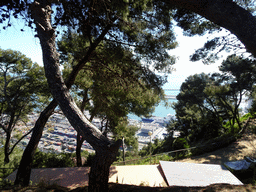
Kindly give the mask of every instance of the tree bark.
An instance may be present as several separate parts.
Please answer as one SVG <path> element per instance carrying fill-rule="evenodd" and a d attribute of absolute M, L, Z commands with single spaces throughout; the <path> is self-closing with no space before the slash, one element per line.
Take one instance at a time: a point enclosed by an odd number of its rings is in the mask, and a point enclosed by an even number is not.
<path fill-rule="evenodd" d="M 53 112 L 57 105 L 57 103 L 54 99 L 40 115 L 34 127 L 31 138 L 23 154 L 18 170 L 15 181 L 15 185 L 27 186 L 29 183 L 33 158 L 39 142 L 40 140 L 46 123 Z"/>
<path fill-rule="evenodd" d="M 30 177 L 32 163 L 35 151 L 41 138 L 42 134 L 45 124 L 50 116 L 51 115 L 47 115 L 52 113 L 58 104 L 56 100 L 54 99 L 45 109 L 40 115 L 33 130 L 33 132 L 30 140 L 23 154 L 16 177 L 15 184 L 25 186 L 29 185 L 29 181 Z M 66 83 L 67 88 L 70 89 L 71 85 L 73 84 L 78 73 L 82 68 L 85 64 L 85 63 L 89 61 L 91 54 L 95 49 L 102 39 L 107 32 L 110 26 L 107 26 L 105 30 L 103 30 L 102 35 L 100 35 L 98 39 L 96 39 L 94 43 L 91 45 L 86 54 L 73 69 Z"/>
<path fill-rule="evenodd" d="M 169 0 L 170 4 L 173 5 L 178 6 L 196 13 L 202 16 L 220 26 L 228 30 L 233 34 L 237 36 L 237 37 L 245 46 L 247 50 L 255 56 L 256 56 L 256 18 L 249 12 L 238 5 L 234 1 L 212 0 Z"/>
<path fill-rule="evenodd" d="M 92 164 L 90 173 L 89 174 L 89 186 L 88 191 L 99 192 L 103 192 L 108 191 L 108 184 L 109 172 L 111 164 L 116 160 L 116 155 L 118 150 L 122 143 L 122 140 L 118 140 L 117 142 L 109 146 L 104 146 L 106 147 L 97 150 L 96 153 L 95 157 Z"/>
<path fill-rule="evenodd" d="M 82 164 L 81 149 L 83 141 L 85 141 L 81 138 L 80 138 L 81 136 L 78 131 L 77 133 L 77 139 L 76 154 L 76 165 L 77 167 L 81 167 L 82 165 Z"/>
<path fill-rule="evenodd" d="M 9 150 L 11 135 L 9 130 L 7 130 L 6 135 L 6 141 L 4 147 L 4 155 L 5 153 L 4 163 L 7 163 L 5 164 L 9 163 L 10 159 L 9 161 Z"/>
<path fill-rule="evenodd" d="M 79 132 L 77 132 L 77 140 L 76 153 L 76 157 L 77 167 L 81 167 L 82 166 L 82 162 L 81 151 L 82 143 L 84 142 L 84 138 L 82 137 L 81 139 L 81 134 L 80 136 Z M 80 108 L 81 111 L 83 112 L 85 108 L 85 106 L 89 100 L 87 94 L 88 96 L 88 89 L 86 89 L 84 93 L 83 101 L 82 102 Z"/>
<path fill-rule="evenodd" d="M 43 54 L 43 59 L 46 77 L 52 94 L 58 103 L 61 109 L 71 124 L 96 150 L 110 144 L 110 142 L 107 138 L 103 137 L 101 132 L 97 128 L 96 126 L 89 122 L 89 121 L 83 114 L 77 106 L 73 100 L 63 79 L 59 67 L 59 58 L 55 43 L 55 30 L 52 28 L 50 20 L 51 14 L 51 8 L 48 4 L 47 5 L 48 1 L 40 0 L 41 4 L 37 2 L 32 4 L 32 14 L 34 19 L 37 26 L 37 30 L 41 45 Z"/>
<path fill-rule="evenodd" d="M 58 53 L 56 48 L 55 35 L 55 31 L 51 25 L 51 6 L 49 5 L 47 0 L 42 0 L 40 1 L 36 1 L 31 5 L 32 11 L 32 16 L 36 25 L 37 29 L 38 35 L 42 49 L 45 72 L 46 77 L 52 94 L 55 99 L 66 117 L 75 130 L 81 134 L 90 144 L 94 148 L 96 152 L 96 157 L 91 168 L 89 180 L 90 187 L 91 191 L 102 191 L 102 186 L 106 192 L 108 184 L 109 168 L 111 164 L 115 159 L 118 149 L 122 142 L 119 140 L 113 145 L 107 138 L 103 136 L 96 126 L 89 122 L 89 121 L 83 114 L 79 109 L 73 100 L 63 79 L 59 67 L 59 58 Z"/>

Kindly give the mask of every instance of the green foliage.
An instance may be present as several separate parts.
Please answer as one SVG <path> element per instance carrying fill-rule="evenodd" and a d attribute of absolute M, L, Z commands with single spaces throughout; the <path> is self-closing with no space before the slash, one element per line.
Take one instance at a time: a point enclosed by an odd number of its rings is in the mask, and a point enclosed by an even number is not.
<path fill-rule="evenodd" d="M 244 95 L 251 91 L 253 86 L 255 83 L 255 61 L 251 59 L 247 59 L 236 55 L 230 55 L 222 64 L 219 68 L 222 73 L 217 73 L 209 75 L 203 74 L 198 74 L 188 77 L 182 85 L 178 96 L 177 97 L 178 102 L 174 103 L 173 106 L 176 112 L 177 121 L 171 122 L 169 131 L 176 130 L 181 131 L 181 135 L 186 138 L 191 142 L 196 141 L 202 138 L 207 139 L 213 138 L 229 132 L 234 134 L 240 131 L 242 127 L 239 111 L 240 104 Z"/>
<path fill-rule="evenodd" d="M 5 178 L 10 174 L 16 169 L 18 168 L 19 162 L 21 158 L 23 152 L 24 151 L 19 148 L 15 148 L 11 156 L 10 157 L 10 161 L 7 165 L 4 161 L 4 147 L 0 148 L 0 188 L 6 186 L 10 185 L 10 182 L 8 181 L 5 182 L 4 179 Z M 1 141 L 0 144 L 1 146 Z"/>
<path fill-rule="evenodd" d="M 235 131 L 235 133 L 238 133 L 240 130 L 238 124 L 238 122 L 237 121 L 233 122 L 233 120 L 229 120 L 231 121 L 227 121 L 223 126 L 227 131 L 227 133 L 232 133 L 232 129 L 236 130 Z M 246 114 L 241 117 L 240 116 L 239 123 L 240 124 L 243 126 L 243 130 L 246 122 L 249 118 L 253 118 L 254 116 L 250 113 L 248 113 Z"/>
<path fill-rule="evenodd" d="M 159 153 L 168 152 L 173 150 L 172 147 L 174 139 L 172 136 L 173 135 L 168 135 L 161 143 L 163 144 L 161 145 L 156 149 L 157 153 Z"/>
<path fill-rule="evenodd" d="M 118 124 L 112 131 L 113 135 L 116 141 L 118 139 L 123 139 L 124 137 L 124 142 L 127 147 L 130 148 L 132 147 L 133 152 L 138 150 L 138 141 L 135 135 L 139 128 L 134 126 L 128 126 L 128 121 L 121 120 Z"/>
<path fill-rule="evenodd" d="M 176 138 L 173 143 L 173 150 L 184 149 L 186 149 L 190 147 L 186 139 L 184 138 Z"/>
<path fill-rule="evenodd" d="M 92 58 L 90 63 L 86 64 L 85 69 L 80 72 L 73 87 L 79 97 L 87 97 L 87 102 L 91 99 L 94 105 L 94 109 L 87 105 L 87 109 L 90 109 L 92 116 L 99 115 L 110 117 L 118 116 L 121 117 L 125 117 L 130 111 L 138 115 L 143 115 L 152 113 L 154 106 L 160 102 L 160 98 L 163 99 L 163 92 L 160 87 L 164 83 L 164 79 L 156 75 L 146 68 L 142 67 L 138 61 L 133 59 L 132 51 L 124 47 L 106 42 L 99 47 L 96 51 L 97 55 Z M 68 76 L 72 68 L 79 60 L 79 56 L 84 54 L 87 44 L 77 45 L 82 37 L 71 32 L 64 35 L 62 39 L 58 44 L 62 57 L 65 62 L 64 69 L 64 75 Z"/>
<path fill-rule="evenodd" d="M 1 101 L 0 105 L 2 110 L 1 111 L 1 116 L 4 114 L 10 116 L 14 115 L 15 117 L 14 123 L 17 119 L 15 118 L 23 118 L 36 107 L 39 107 L 39 102 L 43 95 L 49 97 L 49 93 L 46 78 L 45 79 L 43 67 L 41 67 L 36 63 L 32 63 L 31 60 L 21 53 L 16 51 L 10 50 L 4 50 L 0 49 L 0 67 L 1 65 L 0 76 L 1 80 L 0 87 L 0 95 Z"/>
<path fill-rule="evenodd" d="M 190 147 L 186 139 L 184 138 L 179 138 L 181 137 L 177 138 L 176 138 L 173 143 L 172 148 L 175 152 L 175 150 L 188 149 Z M 185 151 L 179 151 L 175 153 L 175 158 L 178 159 L 183 157 L 188 154 L 189 151 L 187 150 L 183 150 Z"/>
<path fill-rule="evenodd" d="M 250 96 L 249 95 L 249 100 L 251 100 L 251 105 L 249 109 L 248 110 L 251 114 L 255 114 L 256 112 L 256 87 L 254 86 L 253 85 L 252 90 Z"/>
<path fill-rule="evenodd" d="M 8 162 L 8 157 L 12 151 L 9 148 L 9 144 L 13 130 L 18 121 L 27 121 L 27 114 L 40 108 L 41 106 L 49 101 L 50 94 L 48 90 L 48 86 L 44 74 L 44 69 L 36 63 L 34 63 L 28 58 L 20 52 L 11 50 L 10 49 L 6 50 L 0 49 L 0 116 L 0 128 L 3 129 L 6 135 L 6 140 L 5 144 L 6 146 L 5 157 L 6 157 L 5 161 Z"/>
<path fill-rule="evenodd" d="M 209 90 L 205 91 L 207 87 L 212 84 L 212 80 L 207 74 L 201 73 L 203 74 L 198 74 L 188 77 L 182 85 L 179 93 L 177 97 L 178 102 L 174 103 L 173 106 L 176 112 L 176 120 L 172 122 L 169 126 L 169 132 L 176 130 L 180 131 L 182 137 L 187 137 L 187 139 L 191 141 L 195 141 L 201 138 L 209 138 L 218 136 L 222 128 L 222 109 L 217 102 L 216 98 L 211 95 Z"/>
<path fill-rule="evenodd" d="M 247 118 L 253 118 L 254 116 L 250 113 L 248 113 L 244 115 L 240 118 L 241 123 L 242 122 L 243 122 L 247 120 L 249 119 Z"/>
<path fill-rule="evenodd" d="M 49 168 L 66 167 L 72 167 L 75 165 L 73 160 L 72 157 L 73 155 L 70 153 L 52 154 L 54 153 L 46 153 L 39 151 L 37 151 L 34 156 L 32 168 Z"/>
<path fill-rule="evenodd" d="M 222 136 L 207 140 L 208 141 L 204 140 L 203 142 L 199 142 L 194 146 L 196 147 L 190 150 L 191 155 L 196 156 L 196 155 L 200 155 L 206 153 L 211 152 L 213 151 L 227 146 L 233 142 L 236 141 L 237 138 L 232 134 L 228 133 L 223 135 Z"/>
<path fill-rule="evenodd" d="M 139 60 L 135 59 L 132 51 L 127 47 L 112 42 L 104 41 L 100 45 L 95 51 L 95 53 L 90 60 L 79 73 L 72 90 L 79 105 L 90 111 L 91 118 L 97 116 L 102 118 L 104 123 L 102 130 L 105 134 L 112 131 L 115 139 L 120 139 L 125 138 L 125 144 L 133 147 L 136 151 L 138 143 L 137 140 L 134 136 L 137 129 L 136 127 L 127 126 L 127 116 L 129 113 L 133 113 L 139 116 L 144 115 L 149 115 L 154 111 L 154 107 L 164 98 L 163 90 L 161 88 L 164 82 L 164 78 L 158 76 L 140 63 Z M 63 74 L 67 78 L 73 67 L 79 62 L 81 57 L 85 54 L 90 43 L 81 35 L 69 31 L 69 32 L 63 35 L 62 39 L 58 43 L 59 50 L 62 54 L 61 58 L 64 66 Z M 93 101 L 93 105 L 90 105 L 89 101 Z"/>
<path fill-rule="evenodd" d="M 203 35 L 208 32 L 209 33 L 211 33 L 215 31 L 220 29 L 220 27 L 208 20 L 197 14 L 185 9 L 179 9 L 175 12 L 174 17 L 174 18 L 177 23 L 177 25 L 183 29 L 183 34 L 187 36 L 202 35 Z"/>

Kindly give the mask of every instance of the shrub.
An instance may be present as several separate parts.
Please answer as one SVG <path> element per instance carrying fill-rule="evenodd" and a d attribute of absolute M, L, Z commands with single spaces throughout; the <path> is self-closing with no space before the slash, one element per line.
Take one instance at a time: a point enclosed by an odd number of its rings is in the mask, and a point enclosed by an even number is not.
<path fill-rule="evenodd" d="M 174 141 L 172 146 L 173 150 L 184 149 L 190 148 L 189 147 L 189 145 L 186 139 L 184 138 L 176 138 Z"/>
<path fill-rule="evenodd" d="M 191 150 L 192 155 L 199 155 L 213 151 L 227 146 L 231 143 L 235 141 L 236 141 L 236 137 L 231 134 L 227 134 L 210 140 L 209 141 L 204 143 L 203 145 L 199 146 L 198 147 Z"/>
<path fill-rule="evenodd" d="M 52 153 L 46 153 L 39 151 L 38 150 L 35 154 L 32 167 L 35 168 L 41 168 L 46 167 L 50 168 L 65 167 L 73 167 L 74 165 L 74 163 L 71 157 L 73 155 L 69 153 L 62 153 L 57 155 Z"/>
<path fill-rule="evenodd" d="M 185 149 L 188 149 L 190 147 L 186 139 L 184 138 L 176 138 L 174 141 L 172 146 L 173 150 Z M 186 150 L 185 151 L 181 151 L 177 152 L 176 153 L 175 157 L 177 158 L 181 158 L 185 156 L 187 153 L 188 155 L 188 151 Z"/>

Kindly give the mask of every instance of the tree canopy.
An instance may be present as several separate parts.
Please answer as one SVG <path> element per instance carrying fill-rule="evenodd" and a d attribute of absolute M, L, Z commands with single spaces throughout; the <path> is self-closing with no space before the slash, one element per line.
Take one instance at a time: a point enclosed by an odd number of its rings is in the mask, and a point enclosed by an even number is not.
<path fill-rule="evenodd" d="M 73 101 L 68 89 L 78 72 L 85 64 L 91 56 L 93 52 L 103 39 L 116 42 L 118 45 L 121 41 L 123 46 L 127 45 L 131 52 L 136 53 L 135 58 L 139 58 L 145 62 L 145 66 L 149 68 L 149 64 L 153 64 L 155 69 L 169 71 L 173 58 L 167 55 L 167 50 L 174 47 L 173 34 L 170 30 L 172 14 L 178 9 L 182 8 L 196 13 L 220 26 L 225 28 L 235 34 L 249 52 L 256 56 L 256 20 L 252 14 L 233 1 L 189 0 L 152 1 L 137 1 L 133 2 L 121 1 L 80 1 L 74 0 L 53 2 L 45 0 L 40 0 L 32 2 L 23 1 L 22 6 L 18 6 L 20 1 L 12 0 L 13 1 L 1 3 L 1 12 L 9 25 L 10 10 L 15 11 L 19 14 L 24 10 L 29 17 L 25 17 L 28 21 L 27 25 L 34 25 L 42 47 L 45 72 L 51 92 L 65 115 L 76 130 L 80 132 L 97 151 L 95 161 L 91 169 L 90 180 L 91 191 L 101 191 L 108 186 L 106 177 L 109 167 L 115 156 L 115 152 L 121 142 L 119 141 L 113 144 L 98 131 L 96 127 L 86 120 L 81 112 Z M 59 56 L 56 49 L 55 34 L 57 26 L 70 27 L 80 32 L 89 40 L 90 44 L 85 55 L 74 68 L 68 81 L 68 85 L 65 84 L 59 68 Z M 210 29 L 216 27 L 208 23 L 201 20 L 200 23 Z M 96 178 L 102 181 L 103 185 L 96 182 Z M 102 170 L 101 174 L 95 170 Z M 27 9 L 29 4 L 31 9 Z M 55 9 L 53 5 L 57 5 Z"/>
<path fill-rule="evenodd" d="M 208 137 L 212 138 L 229 131 L 233 133 L 241 130 L 242 129 L 240 121 L 240 113 L 239 108 L 243 98 L 246 94 L 248 95 L 252 90 L 255 83 L 255 61 L 252 59 L 244 59 L 243 57 L 235 55 L 230 55 L 227 59 L 223 61 L 219 68 L 222 73 L 206 74 L 196 74 L 188 77 L 182 85 L 179 93 L 177 97 L 178 102 L 176 102 L 173 106 L 176 112 L 177 120 L 172 123 L 172 128 L 181 130 L 184 136 L 189 137 L 206 138 L 208 133 Z M 225 125 L 228 121 L 231 127 L 228 130 Z M 234 126 L 235 122 L 239 128 L 235 130 Z"/>
<path fill-rule="evenodd" d="M 22 122 L 22 121 L 26 122 L 27 116 L 29 113 L 40 107 L 43 103 L 48 101 L 49 95 L 48 87 L 44 73 L 43 67 L 40 67 L 37 63 L 33 63 L 31 60 L 21 53 L 17 51 L 9 50 L 4 50 L 0 49 L 0 116 L 0 128 L 3 129 L 6 135 L 5 150 L 5 162 L 8 163 L 9 161 L 9 156 L 13 150 L 15 146 L 11 149 L 9 148 L 11 136 L 12 132 L 19 121 Z"/>

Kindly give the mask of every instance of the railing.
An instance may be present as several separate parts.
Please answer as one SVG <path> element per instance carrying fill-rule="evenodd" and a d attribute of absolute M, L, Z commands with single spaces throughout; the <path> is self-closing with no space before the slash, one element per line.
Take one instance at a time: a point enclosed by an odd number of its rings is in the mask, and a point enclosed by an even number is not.
<path fill-rule="evenodd" d="M 192 147 L 184 149 L 180 149 L 162 153 L 153 155 L 149 155 L 144 157 L 133 159 L 127 160 L 125 161 L 115 162 L 111 165 L 131 165 L 142 164 L 139 162 L 143 162 L 143 160 L 149 160 L 149 164 L 156 164 L 160 163 L 157 161 L 162 160 L 167 160 L 165 155 L 169 156 L 168 157 L 168 161 L 173 160 L 177 160 L 178 155 L 174 156 L 175 155 L 171 156 L 172 153 L 175 153 L 187 151 L 187 155 L 186 153 L 184 157 L 186 157 L 190 154 L 193 149 L 197 149 L 205 147 L 207 147 L 215 145 L 218 147 L 220 146 L 218 145 L 225 145 L 225 143 L 229 143 L 229 142 L 233 141 L 234 137 L 232 136 L 230 137 L 223 140 L 225 141 L 215 142 L 214 142 L 210 144 Z M 241 134 L 243 130 L 247 127 L 249 122 L 251 118 L 248 118 L 243 127 L 243 129 L 237 134 Z M 0 168 L 4 173 L 4 170 L 13 169 L 13 170 L 18 168 Z M 1 174 L 2 172 L 2 171 L 0 172 Z M 159 157 L 160 156 L 162 157 Z"/>
<path fill-rule="evenodd" d="M 152 159 L 154 160 L 153 162 L 152 160 L 153 164 L 159 163 L 156 161 L 161 160 L 160 159 L 156 157 L 166 155 L 170 156 L 171 153 L 175 153 L 183 151 L 191 151 L 193 149 L 198 149 L 204 147 L 209 147 L 210 144 L 211 146 L 215 145 L 219 146 L 221 142 L 215 142 L 207 145 L 203 145 L 189 148 L 176 150 L 162 153 L 153 155 L 146 156 L 141 158 L 133 159 L 128 160 L 119 162 L 114 162 L 113 165 L 117 165 L 136 164 L 141 164 L 139 163 L 135 163 L 149 158 L 150 160 L 150 165 Z M 251 119 L 250 117 L 249 117 L 244 124 L 242 129 L 239 131 L 238 135 L 242 134 L 248 125 Z M 234 140 L 234 136 L 232 136 L 230 137 L 225 139 L 224 144 L 225 142 L 227 143 L 232 142 L 230 141 Z M 172 159 L 175 160 L 175 158 Z M 170 159 L 169 160 L 170 162 Z"/>
<path fill-rule="evenodd" d="M 213 151 L 214 150 L 217 148 L 221 148 L 221 144 L 223 146 L 230 142 L 234 141 L 235 138 L 232 136 L 230 137 L 223 140 L 225 141 L 214 142 L 206 145 L 202 145 L 188 148 L 184 149 L 180 149 L 172 151 L 162 153 L 153 155 L 150 155 L 143 157 L 135 159 L 132 159 L 124 161 L 118 162 L 114 162 L 113 165 L 131 165 L 142 164 L 139 162 L 142 162 L 147 159 L 149 160 L 149 164 L 158 164 L 159 162 L 159 160 L 166 160 L 170 161 L 173 160 L 173 161 L 178 159 L 179 157 L 180 159 L 179 155 L 172 155 L 170 154 L 175 153 L 187 151 L 187 154 L 183 154 L 182 157 L 183 158 L 188 157 L 191 153 L 195 153 L 191 151 L 198 148 L 199 150 L 198 154 L 199 152 L 200 154 L 200 147 L 202 152 L 203 151 L 207 152 L 207 150 Z M 210 146 L 214 146 L 210 148 L 212 149 L 210 150 L 209 148 Z M 167 155 L 169 157 L 167 157 L 163 155 Z M 205 149 L 206 148 L 208 149 Z M 162 157 L 159 157 L 160 156 Z"/>
<path fill-rule="evenodd" d="M 135 159 L 132 159 L 124 161 L 118 162 L 114 162 L 113 165 L 128 165 L 126 164 L 132 165 L 141 164 L 139 163 L 143 161 L 144 160 L 150 159 L 149 160 L 149 164 L 157 164 L 159 160 L 163 160 L 162 159 L 157 157 L 161 156 L 164 158 L 167 158 L 162 156 L 167 155 L 169 157 L 168 159 L 169 161 L 171 156 L 172 157 L 174 161 L 175 159 L 176 158 L 170 155 L 173 153 L 175 153 L 184 151 L 188 151 L 192 149 L 196 148 L 198 147 L 192 147 L 190 148 L 182 149 L 166 152 L 158 154 L 153 155 L 149 155 L 147 156 Z"/>

